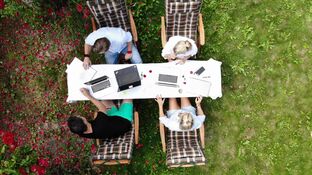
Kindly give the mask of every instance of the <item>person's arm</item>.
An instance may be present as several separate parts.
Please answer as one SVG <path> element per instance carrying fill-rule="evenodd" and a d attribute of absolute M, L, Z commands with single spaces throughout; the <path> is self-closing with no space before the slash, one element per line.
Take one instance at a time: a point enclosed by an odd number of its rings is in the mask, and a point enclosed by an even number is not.
<path fill-rule="evenodd" d="M 163 108 L 163 105 L 158 105 L 159 109 L 159 117 L 161 117 L 165 116 Z"/>
<path fill-rule="evenodd" d="M 106 108 L 104 104 L 92 96 L 91 96 L 89 91 L 87 91 L 89 90 L 85 88 L 81 88 L 80 90 L 82 94 L 86 97 L 97 107 L 99 111 L 104 112 L 106 111 Z"/>
<path fill-rule="evenodd" d="M 125 59 L 127 60 L 131 58 L 132 56 L 132 40 L 131 42 L 127 42 L 127 54 L 126 52 Z"/>
<path fill-rule="evenodd" d="M 195 100 L 197 111 L 197 115 L 204 115 L 204 113 L 201 107 L 201 105 L 202 97 L 200 96 L 201 97 L 197 97 Z"/>
<path fill-rule="evenodd" d="M 89 68 L 91 64 L 90 55 L 92 46 L 87 44 L 85 44 L 84 47 L 84 58 L 83 65 L 84 69 L 88 69 Z"/>
<path fill-rule="evenodd" d="M 155 100 L 158 104 L 159 110 L 159 117 L 162 117 L 166 115 L 164 115 L 163 106 L 165 99 L 164 99 L 159 95 L 158 94 Z"/>

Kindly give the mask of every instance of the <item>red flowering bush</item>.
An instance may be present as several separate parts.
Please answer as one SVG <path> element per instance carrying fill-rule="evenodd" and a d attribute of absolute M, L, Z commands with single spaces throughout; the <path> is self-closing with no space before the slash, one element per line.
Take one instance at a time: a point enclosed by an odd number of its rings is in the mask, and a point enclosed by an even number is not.
<path fill-rule="evenodd" d="M 3 9 L 4 9 L 5 5 L 4 0 L 0 0 L 0 10 Z"/>
<path fill-rule="evenodd" d="M 77 10 L 80 14 L 83 10 L 83 6 L 81 4 L 77 4 L 76 7 Z"/>
<path fill-rule="evenodd" d="M 48 167 L 48 164 L 40 165 L 36 165 L 36 162 L 42 162 L 42 160 L 47 161 L 47 159 L 42 158 L 38 159 L 36 152 L 26 145 L 21 146 L 17 146 L 16 141 L 16 136 L 11 132 L 0 130 L 0 135 L 1 139 L 0 143 L 1 147 L 0 158 L 0 174 L 17 174 L 19 173 L 23 175 L 25 174 L 29 174 L 31 172 L 39 172 L 36 174 L 43 175 L 45 174 L 45 168 Z M 34 166 L 36 166 L 36 171 L 32 171 Z"/>
<path fill-rule="evenodd" d="M 86 174 L 85 171 L 92 171 L 84 167 L 89 167 L 89 157 L 91 153 L 91 148 L 92 140 L 84 139 L 78 137 L 70 132 L 66 122 L 68 115 L 77 112 L 87 117 L 92 115 L 94 108 L 88 103 L 66 104 L 67 93 L 66 76 L 65 72 L 66 68 L 66 64 L 70 63 L 74 56 L 78 56 L 83 47 L 83 37 L 90 31 L 85 31 L 85 27 L 89 21 L 88 16 L 89 12 L 85 10 L 85 4 L 82 8 L 83 10 L 79 13 L 76 8 L 76 4 L 72 4 L 68 1 L 69 4 L 55 8 L 52 6 L 44 11 L 40 15 L 34 14 L 33 18 L 43 19 L 37 23 L 29 23 L 23 18 L 25 14 L 23 10 L 18 12 L 9 18 L 1 18 L 0 29 L 0 95 L 1 99 L 0 104 L 0 123 L 1 145 L 6 153 L 1 155 L 0 159 L 1 163 L 1 167 L 5 167 L 6 171 L 1 170 L 0 174 L 10 174 L 8 171 L 24 174 Z M 28 156 L 29 163 L 25 164 L 18 163 L 13 165 L 13 160 L 15 161 L 11 155 Z M 19 9 L 18 1 L 10 1 L 6 6 L 5 10 L 14 8 Z M 0 11 L 1 16 L 9 11 Z M 20 4 L 24 9 L 24 4 Z M 86 19 L 82 17 L 86 15 Z M 25 161 L 23 157 L 20 159 Z M 7 164 L 4 162 L 12 162 Z M 21 151 L 23 154 L 19 155 Z"/>

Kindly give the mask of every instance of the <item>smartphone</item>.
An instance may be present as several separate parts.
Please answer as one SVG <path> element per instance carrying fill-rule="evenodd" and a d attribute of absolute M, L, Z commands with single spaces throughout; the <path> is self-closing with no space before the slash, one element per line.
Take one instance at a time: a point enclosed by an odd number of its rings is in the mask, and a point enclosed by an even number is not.
<path fill-rule="evenodd" d="M 195 73 L 197 75 L 198 75 L 202 74 L 205 70 L 205 68 L 204 67 L 200 67 Z"/>

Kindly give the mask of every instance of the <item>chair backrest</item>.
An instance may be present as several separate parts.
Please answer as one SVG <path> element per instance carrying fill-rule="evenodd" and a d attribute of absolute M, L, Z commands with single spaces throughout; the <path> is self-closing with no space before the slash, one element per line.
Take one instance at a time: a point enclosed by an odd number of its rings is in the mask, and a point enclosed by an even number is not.
<path fill-rule="evenodd" d="M 91 0 L 86 2 L 97 23 L 99 27 L 120 27 L 124 29 L 126 31 L 130 31 L 131 28 L 129 19 L 128 12 L 125 0 Z"/>
<path fill-rule="evenodd" d="M 166 32 L 167 40 L 172 36 L 182 36 L 190 38 L 194 40 L 195 41 L 197 41 L 198 20 L 202 2 L 202 0 L 165 0 L 166 10 Z"/>

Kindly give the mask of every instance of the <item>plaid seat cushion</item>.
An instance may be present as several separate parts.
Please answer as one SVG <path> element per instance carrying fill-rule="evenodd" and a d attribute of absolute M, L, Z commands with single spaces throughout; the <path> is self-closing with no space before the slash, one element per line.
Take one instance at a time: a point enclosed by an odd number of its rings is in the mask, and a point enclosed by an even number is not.
<path fill-rule="evenodd" d="M 196 164 L 201 163 L 205 163 L 206 160 L 204 155 L 199 144 L 197 136 L 197 131 L 195 130 L 193 131 L 178 132 L 176 131 L 169 131 L 168 135 L 167 154 L 167 163 L 169 166 L 171 165 Z"/>
<path fill-rule="evenodd" d="M 100 27 L 120 27 L 124 29 L 126 31 L 130 31 L 130 24 L 126 6 L 126 2 L 121 0 L 111 0 L 107 1 L 102 0 L 100 1 L 95 1 L 97 2 L 91 1 L 87 1 L 87 4 L 96 21 Z"/>
<path fill-rule="evenodd" d="M 202 1 L 198 1 L 172 0 L 166 0 L 166 28 L 167 40 L 172 36 L 182 36 L 190 38 L 196 41 L 197 39 L 198 16 L 200 11 Z"/>
<path fill-rule="evenodd" d="M 124 134 L 124 135 L 117 138 L 109 139 L 105 139 L 100 141 L 100 145 L 98 146 L 97 151 L 93 156 L 92 154 L 92 160 L 114 160 L 131 159 L 132 152 L 134 143 L 134 127 L 132 127 L 132 129 L 128 132 Z"/>

